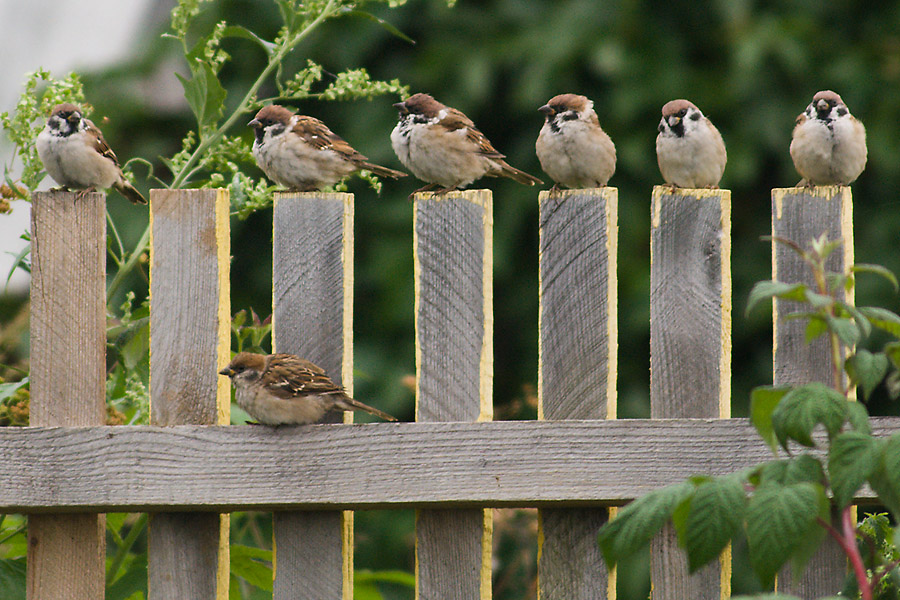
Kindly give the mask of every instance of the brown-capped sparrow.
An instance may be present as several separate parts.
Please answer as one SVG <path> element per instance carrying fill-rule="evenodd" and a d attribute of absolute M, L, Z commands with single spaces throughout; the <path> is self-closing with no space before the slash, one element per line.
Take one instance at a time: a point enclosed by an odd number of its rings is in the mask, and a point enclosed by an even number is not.
<path fill-rule="evenodd" d="M 804 112 L 797 117 L 790 147 L 790 153 L 796 169 L 803 179 L 798 185 L 846 185 L 857 179 L 864 169 L 867 161 L 867 152 L 865 128 L 850 112 L 838 94 L 829 90 L 817 92 Z"/>
<path fill-rule="evenodd" d="M 321 121 L 315 118 L 296 114 L 284 107 L 276 105 L 269 105 L 262 108 L 248 124 L 255 129 L 255 141 L 252 148 L 252 152 L 259 166 L 269 178 L 293 191 L 315 191 L 334 184 L 350 174 L 360 170 L 369 171 L 380 177 L 401 178 L 407 174 L 368 162 L 367 158 L 334 133 Z"/>
<path fill-rule="evenodd" d="M 659 167 L 665 182 L 673 187 L 692 188 L 716 188 L 723 174 L 727 158 L 725 145 L 720 133 L 707 117 L 692 103 L 683 99 L 667 102 L 662 108 L 662 118 L 659 124 L 656 148 Z"/>
<path fill-rule="evenodd" d="M 399 121 L 391 134 L 392 147 L 400 160 L 417 178 L 429 184 L 412 193 L 429 190 L 438 185 L 442 187 L 437 193 L 463 188 L 482 177 L 507 177 L 526 185 L 542 184 L 541 180 L 513 167 L 504 161 L 505 156 L 494 149 L 489 141 L 462 112 L 444 105 L 427 94 L 417 93 L 404 101 L 392 105 L 399 110 Z"/>
<path fill-rule="evenodd" d="M 605 186 L 615 171 L 616 163 L 616 149 L 611 139 L 601 128 L 597 115 L 593 108 L 593 102 L 583 95 L 563 94 L 554 97 L 539 109 L 546 117 L 536 142 L 536 153 L 543 169 L 555 181 L 554 190 L 560 185 L 570 188 L 588 188 Z"/>
<path fill-rule="evenodd" d="M 236 391 L 235 397 L 238 405 L 260 423 L 267 425 L 306 424 L 320 421 L 328 411 L 362 410 L 388 421 L 397 421 L 393 417 L 382 411 L 351 398 L 342 387 L 334 384 L 321 368 L 311 362 L 289 354 L 278 354 L 266 355 L 242 352 L 234 357 L 228 366 L 218 373 L 230 377 Z"/>
<path fill-rule="evenodd" d="M 39 157 L 49 175 L 63 188 L 90 191 L 100 187 L 104 189 L 113 187 L 134 204 L 146 204 L 146 200 L 123 175 L 116 156 L 104 139 L 101 132 L 90 120 L 85 118 L 80 108 L 70 103 L 55 105 L 44 128 L 37 137 L 36 144 Z"/>

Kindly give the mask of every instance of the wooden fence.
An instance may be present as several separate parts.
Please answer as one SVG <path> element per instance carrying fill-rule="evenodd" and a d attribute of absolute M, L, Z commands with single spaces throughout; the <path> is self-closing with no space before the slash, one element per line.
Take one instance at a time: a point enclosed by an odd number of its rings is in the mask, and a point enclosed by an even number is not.
<path fill-rule="evenodd" d="M 658 186 L 651 197 L 651 419 L 616 421 L 617 293 L 616 285 L 617 189 L 611 188 L 540 194 L 539 421 L 492 422 L 492 197 L 487 190 L 416 196 L 414 211 L 416 362 L 416 423 L 338 424 L 280 428 L 229 426 L 229 383 L 215 373 L 229 361 L 229 233 L 227 192 L 219 190 L 151 192 L 151 426 L 105 427 L 105 200 L 101 194 L 35 193 L 33 205 L 31 428 L 0 429 L 0 511 L 29 514 L 28 598 L 104 598 L 104 512 L 150 512 L 149 597 L 157 600 L 227 598 L 228 511 L 274 510 L 275 599 L 351 600 L 353 509 L 415 507 L 417 597 L 421 600 L 485 600 L 491 597 L 491 509 L 499 506 L 540 508 L 539 594 L 542 600 L 594 600 L 615 597 L 615 577 L 602 565 L 596 534 L 616 505 L 694 474 L 724 475 L 770 458 L 747 419 L 729 419 L 731 358 L 730 193 L 726 190 L 675 190 Z M 314 360 L 352 392 L 353 197 L 346 194 L 281 194 L 274 208 L 273 300 L 275 348 Z M 832 267 L 841 268 L 853 260 L 849 188 L 773 190 L 773 233 L 803 242 L 824 232 L 845 242 Z M 717 599 L 730 596 L 730 555 L 690 578 L 670 529 L 653 542 L 651 571 L 654 600 Z M 829 360 L 824 347 L 803 345 L 801 329 L 783 319 L 789 308 L 778 303 L 775 322 L 775 382 L 827 381 Z M 845 574 L 844 560 L 827 546 L 793 592 L 809 598 L 834 593 Z M 794 255 L 775 249 L 772 270 L 789 282 L 805 277 Z M 900 418 L 874 419 L 877 434 L 900 430 Z"/>

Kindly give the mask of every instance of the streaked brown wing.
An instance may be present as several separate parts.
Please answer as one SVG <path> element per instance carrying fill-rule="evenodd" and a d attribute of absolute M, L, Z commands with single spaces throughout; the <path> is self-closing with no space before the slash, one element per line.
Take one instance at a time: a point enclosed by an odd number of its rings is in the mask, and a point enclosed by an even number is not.
<path fill-rule="evenodd" d="M 292 130 L 310 145 L 320 150 L 332 150 L 352 161 L 365 161 L 366 157 L 354 149 L 349 143 L 333 132 L 321 121 L 315 118 L 306 116 L 298 116 L 297 121 Z"/>
<path fill-rule="evenodd" d="M 112 160 L 117 166 L 119 164 L 116 156 L 103 137 L 103 136 L 99 129 L 89 120 L 85 119 L 87 126 L 86 130 L 89 134 L 91 136 L 93 148 L 101 155 Z"/>
<path fill-rule="evenodd" d="M 274 396 L 286 399 L 304 396 L 310 394 L 322 394 L 342 391 L 340 387 L 335 385 L 320 367 L 310 362 L 288 354 L 273 354 L 268 362 L 266 370 L 262 376 L 262 380 L 267 390 Z"/>
<path fill-rule="evenodd" d="M 478 130 L 470 119 L 461 112 L 455 109 L 449 108 L 446 117 L 439 122 L 440 125 L 450 131 L 454 131 L 462 128 L 466 128 L 466 138 L 478 148 L 478 152 L 483 155 L 492 158 L 505 158 L 505 155 L 497 151 L 483 133 Z"/>

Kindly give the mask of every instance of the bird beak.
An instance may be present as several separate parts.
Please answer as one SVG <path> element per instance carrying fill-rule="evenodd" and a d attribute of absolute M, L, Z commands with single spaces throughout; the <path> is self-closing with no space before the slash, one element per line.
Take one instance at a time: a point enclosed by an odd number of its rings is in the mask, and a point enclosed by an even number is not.
<path fill-rule="evenodd" d="M 254 118 L 254 119 L 250 121 L 247 125 L 251 127 L 256 128 L 260 127 L 261 125 L 260 121 L 258 119 Z"/>
<path fill-rule="evenodd" d="M 552 115 L 555 112 L 553 108 L 552 108 L 547 104 L 545 104 L 538 109 L 539 111 L 540 112 L 548 116 Z"/>
<path fill-rule="evenodd" d="M 827 101 L 823 99 L 821 99 L 817 102 L 816 107 L 819 112 L 825 112 L 829 110 L 829 105 Z"/>
<path fill-rule="evenodd" d="M 399 103 L 394 103 L 392 106 L 396 109 L 402 114 L 408 114 L 408 110 L 406 106 L 405 102 L 397 102 Z"/>
<path fill-rule="evenodd" d="M 235 374 L 234 370 L 229 367 L 226 367 L 220 371 L 219 372 L 220 375 L 224 375 L 230 377 L 231 377 Z"/>
<path fill-rule="evenodd" d="M 71 113 L 66 119 L 69 123 L 73 124 L 77 124 L 79 120 L 79 116 L 74 113 Z"/>
<path fill-rule="evenodd" d="M 682 118 L 677 116 L 673 116 L 668 119 L 670 120 L 669 121 L 670 127 L 674 127 L 678 125 L 682 120 Z"/>

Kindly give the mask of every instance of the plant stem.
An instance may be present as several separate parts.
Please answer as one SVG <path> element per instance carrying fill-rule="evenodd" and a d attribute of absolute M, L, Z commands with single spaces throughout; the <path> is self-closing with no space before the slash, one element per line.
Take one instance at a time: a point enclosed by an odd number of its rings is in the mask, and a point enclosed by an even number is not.
<path fill-rule="evenodd" d="M 110 585 L 114 580 L 120 569 L 122 564 L 136 541 L 141 532 L 145 529 L 148 518 L 147 514 L 143 512 L 137 520 L 122 543 L 118 548 L 115 556 L 110 564 L 109 568 L 106 575 L 106 586 Z"/>
<path fill-rule="evenodd" d="M 261 86 L 268 77 L 281 63 L 287 54 L 325 20 L 333 15 L 336 0 L 330 0 L 322 12 L 290 41 L 286 41 L 270 59 L 268 64 L 252 85 L 230 117 L 210 135 L 202 139 L 200 143 L 171 183 L 167 189 L 176 189 L 185 183 L 194 172 L 195 167 L 203 153 L 221 138 L 224 134 L 246 111 Z M 149 223 L 136 247 L 112 279 L 107 291 L 107 304 L 126 278 L 135 267 L 149 243 L 150 228 Z"/>
<path fill-rule="evenodd" d="M 845 541 L 844 549 L 847 554 L 853 568 L 861 595 L 861 600 L 872 600 L 872 584 L 867 578 L 866 569 L 856 543 L 856 529 L 852 513 L 852 507 L 848 506 L 842 511 L 843 536 Z"/>

